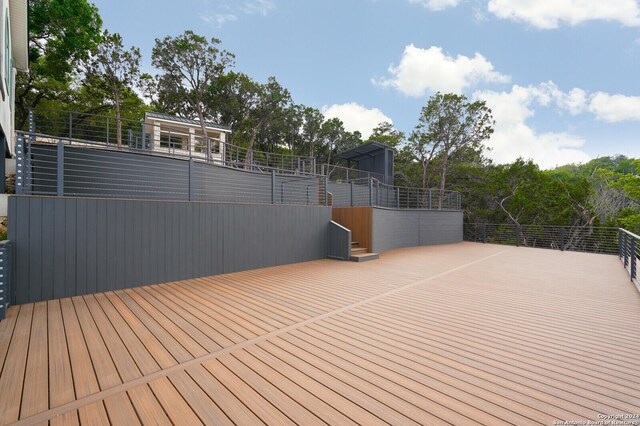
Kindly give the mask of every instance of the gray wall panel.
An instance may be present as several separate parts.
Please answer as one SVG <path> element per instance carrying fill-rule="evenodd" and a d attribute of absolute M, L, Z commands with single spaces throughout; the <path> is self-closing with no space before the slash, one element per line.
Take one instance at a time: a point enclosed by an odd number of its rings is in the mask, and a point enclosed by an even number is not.
<path fill-rule="evenodd" d="M 458 211 L 410 210 L 402 210 L 373 208 L 372 228 L 372 248 L 374 252 L 382 252 L 396 248 L 440 244 L 454 243 L 462 241 L 463 217 L 462 212 Z"/>
<path fill-rule="evenodd" d="M 12 303 L 24 303 L 47 299 L 177 280 L 276 265 L 324 258 L 326 254 L 326 234 L 332 211 L 328 207 L 250 204 L 223 204 L 204 202 L 187 202 L 95 199 L 62 197 L 12 196 L 10 200 L 9 236 L 13 243 L 15 259 L 15 298 Z"/>

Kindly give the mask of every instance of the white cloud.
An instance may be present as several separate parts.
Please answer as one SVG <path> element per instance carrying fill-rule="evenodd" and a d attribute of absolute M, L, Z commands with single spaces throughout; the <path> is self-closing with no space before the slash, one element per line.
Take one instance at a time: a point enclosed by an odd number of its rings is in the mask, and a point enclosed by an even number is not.
<path fill-rule="evenodd" d="M 590 157 L 581 149 L 585 143 L 585 139 L 563 132 L 555 132 L 539 133 L 527 124 L 527 120 L 535 115 L 534 106 L 548 107 L 554 104 L 561 108 L 575 108 L 576 99 L 580 99 L 580 94 L 574 91 L 574 95 L 561 93 L 553 83 L 544 83 L 537 86 L 522 87 L 517 85 L 513 86 L 510 92 L 481 91 L 475 92 L 474 97 L 485 101 L 492 110 L 496 122 L 495 131 L 487 144 L 494 149 L 487 154 L 498 163 L 512 162 L 519 157 L 531 159 L 541 167 L 546 169 L 569 163 L 589 161 Z"/>
<path fill-rule="evenodd" d="M 477 53 L 471 58 L 460 54 L 455 58 L 444 53 L 440 47 L 433 46 L 427 49 L 418 48 L 411 44 L 406 46 L 400 62 L 398 66 L 391 65 L 388 70 L 390 78 L 373 79 L 372 82 L 383 87 L 392 87 L 408 96 L 417 97 L 424 96 L 428 91 L 433 92 L 437 91 L 461 93 L 465 89 L 480 83 L 504 83 L 509 81 L 510 77 L 502 74 L 494 70 L 494 66 L 485 58 L 481 54 Z"/>
<path fill-rule="evenodd" d="M 248 14 L 260 14 L 264 16 L 268 15 L 276 6 L 275 1 L 271 0 L 251 0 L 243 3 L 242 8 L 241 6 L 242 11 Z"/>
<path fill-rule="evenodd" d="M 392 120 L 376 107 L 370 109 L 356 103 L 346 103 L 342 104 L 335 104 L 330 106 L 326 106 L 321 109 L 326 119 L 335 118 L 339 118 L 344 124 L 345 129 L 351 132 L 358 131 L 362 134 L 363 139 L 368 139 L 375 127 L 380 123 L 385 121 L 392 123 Z"/>
<path fill-rule="evenodd" d="M 237 15 L 233 14 L 216 14 L 212 16 L 208 15 L 201 15 L 200 17 L 204 22 L 209 23 L 214 23 L 220 28 L 225 24 L 229 22 L 234 22 L 238 20 Z"/>
<path fill-rule="evenodd" d="M 428 9 L 434 11 L 440 11 L 450 7 L 456 7 L 460 2 L 460 0 L 409 0 L 411 4 L 419 4 Z"/>
<path fill-rule="evenodd" d="M 640 96 L 627 96 L 619 94 L 612 95 L 602 92 L 597 92 L 591 96 L 589 107 L 589 111 L 596 115 L 597 120 L 613 123 L 630 120 L 631 121 L 640 121 Z"/>
<path fill-rule="evenodd" d="M 616 21 L 626 26 L 640 26 L 640 5 L 637 0 L 489 0 L 488 5 L 488 10 L 500 18 L 523 22 L 540 29 L 554 29 L 563 24 L 574 26 L 584 22 L 593 20 Z"/>

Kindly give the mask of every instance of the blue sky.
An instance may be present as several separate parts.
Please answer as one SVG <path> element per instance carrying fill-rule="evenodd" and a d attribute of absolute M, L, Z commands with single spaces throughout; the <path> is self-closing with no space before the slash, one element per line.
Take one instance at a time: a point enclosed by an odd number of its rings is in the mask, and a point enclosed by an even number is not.
<path fill-rule="evenodd" d="M 291 91 L 295 101 L 322 109 L 327 116 L 339 116 L 349 130 L 361 130 L 365 135 L 384 118 L 403 131 L 410 132 L 429 96 L 438 90 L 462 93 L 471 98 L 485 100 L 495 113 L 496 132 L 489 144 L 493 149 L 490 154 L 497 162 L 509 162 L 520 156 L 533 159 L 545 168 L 570 162 L 584 162 L 599 156 L 617 154 L 640 157 L 640 3 L 636 0 L 349 0 L 298 1 L 292 0 L 134 0 L 129 2 L 97 0 L 106 29 L 123 35 L 126 44 L 142 48 L 146 71 L 151 71 L 150 54 L 155 38 L 179 34 L 187 29 L 222 40 L 223 47 L 236 54 L 236 69 L 262 82 L 272 75 Z"/>

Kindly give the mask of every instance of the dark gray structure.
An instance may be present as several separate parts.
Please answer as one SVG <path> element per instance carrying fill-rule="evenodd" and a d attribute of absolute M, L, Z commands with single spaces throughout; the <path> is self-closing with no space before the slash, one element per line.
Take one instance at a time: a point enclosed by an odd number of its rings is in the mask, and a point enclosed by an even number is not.
<path fill-rule="evenodd" d="M 11 304 L 31 302 L 192 278 L 237 271 L 325 258 L 327 254 L 327 230 L 331 217 L 330 208 L 309 206 L 160 201 L 27 196 L 12 196 L 9 202 L 9 238 L 13 246 L 14 285 Z"/>
<path fill-rule="evenodd" d="M 328 227 L 327 248 L 327 257 L 339 260 L 349 260 L 351 257 L 351 231 L 338 223 L 331 220 Z"/>
<path fill-rule="evenodd" d="M 337 157 L 347 162 L 347 167 L 350 168 L 353 164 L 357 170 L 374 173 L 381 176 L 383 184 L 393 185 L 394 179 L 394 149 L 386 145 L 375 142 L 370 142 L 358 146 L 338 154 Z"/>
<path fill-rule="evenodd" d="M 461 242 L 463 238 L 463 211 L 443 211 L 427 210 L 403 210 L 379 208 L 373 208 L 372 219 L 372 251 L 378 253 L 397 248 L 406 247 L 442 244 Z"/>

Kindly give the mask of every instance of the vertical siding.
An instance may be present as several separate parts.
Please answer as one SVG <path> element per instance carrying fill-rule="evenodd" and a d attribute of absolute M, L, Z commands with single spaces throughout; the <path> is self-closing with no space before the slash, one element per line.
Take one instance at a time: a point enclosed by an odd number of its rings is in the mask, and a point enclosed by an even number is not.
<path fill-rule="evenodd" d="M 327 229 L 331 216 L 330 208 L 309 206 L 245 204 L 219 204 L 215 203 L 100 199 L 59 197 L 15 196 L 9 198 L 9 237 L 12 241 L 15 256 L 14 303 L 22 303 L 183 279 L 323 258 L 327 252 Z"/>

